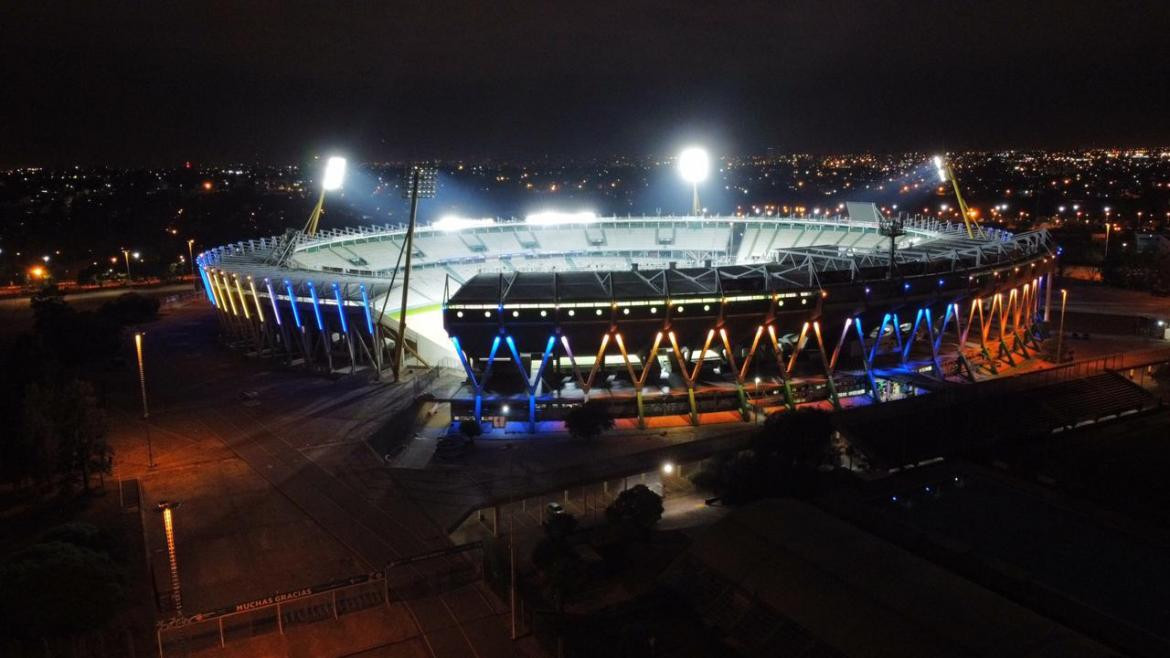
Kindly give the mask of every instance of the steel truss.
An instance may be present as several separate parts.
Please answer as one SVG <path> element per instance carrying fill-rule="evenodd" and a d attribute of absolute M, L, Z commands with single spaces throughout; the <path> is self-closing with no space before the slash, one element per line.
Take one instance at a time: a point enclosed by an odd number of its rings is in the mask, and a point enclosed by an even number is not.
<path fill-rule="evenodd" d="M 906 369 L 916 348 L 928 350 L 929 375 L 941 381 L 952 374 L 944 372 L 943 357 L 955 359 L 958 375 L 973 382 L 981 371 L 994 376 L 1002 364 L 1016 365 L 1016 357 L 1027 359 L 1038 346 L 1038 325 L 1042 320 L 1042 288 L 1047 292 L 1052 274 L 1048 273 L 1003 284 L 1002 289 L 987 295 L 960 295 L 948 300 L 935 300 L 885 311 L 873 334 L 866 333 L 861 312 L 845 316 L 835 343 L 827 343 L 823 297 L 793 326 L 788 323 L 793 313 L 785 313 L 774 295 L 769 309 L 759 317 L 754 330 L 737 345 L 723 309 L 701 333 L 691 329 L 688 336 L 680 336 L 668 311 L 646 349 L 631 349 L 617 322 L 601 333 L 595 347 L 587 351 L 595 357 L 587 373 L 580 366 L 573 344 L 560 326 L 553 327 L 540 352 L 531 352 L 529 360 L 540 363 L 532 375 L 508 327 L 502 326 L 485 354 L 477 358 L 466 350 L 457 335 L 451 339 L 473 390 L 475 419 L 483 420 L 483 400 L 501 344 L 525 381 L 529 431 L 535 431 L 538 392 L 549 360 L 561 354 L 568 359 L 572 378 L 588 400 L 605 360 L 616 349 L 635 392 L 639 427 L 645 427 L 644 391 L 650 374 L 664 350 L 686 385 L 691 424 L 700 423 L 695 388 L 712 346 L 716 345 L 720 365 L 733 372 L 742 419 L 752 419 L 745 383 L 756 356 L 773 359 L 779 375 L 784 405 L 792 410 L 796 404 L 792 383 L 798 357 L 806 350 L 815 350 L 830 404 L 841 407 L 836 380 L 847 373 L 863 376 L 868 396 L 879 403 L 878 369 L 892 357 L 896 368 Z M 973 363 L 966 354 L 971 327 L 977 328 L 979 363 Z M 858 348 L 857 368 L 842 367 L 842 352 L 852 343 Z M 780 338 L 786 329 L 795 329 L 799 336 L 786 353 Z M 909 330 L 901 327 L 913 315 Z M 954 343 L 944 343 L 950 334 Z"/>

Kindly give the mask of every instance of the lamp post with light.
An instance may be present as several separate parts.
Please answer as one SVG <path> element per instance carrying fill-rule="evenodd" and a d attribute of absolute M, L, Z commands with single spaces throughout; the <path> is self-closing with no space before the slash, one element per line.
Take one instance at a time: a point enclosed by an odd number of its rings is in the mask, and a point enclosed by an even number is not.
<path fill-rule="evenodd" d="M 199 290 L 200 287 L 195 272 L 195 265 L 193 257 L 193 244 L 195 240 L 192 238 L 187 239 L 188 255 L 188 261 L 190 265 L 190 271 L 193 283 L 194 290 Z"/>
<path fill-rule="evenodd" d="M 138 368 L 142 406 L 142 416 L 146 430 L 146 434 L 148 450 L 148 466 L 153 469 L 155 465 L 153 457 L 152 443 L 149 424 L 149 415 L 147 399 L 147 392 L 145 383 L 143 349 L 143 332 L 135 332 L 134 337 Z"/>
<path fill-rule="evenodd" d="M 678 157 L 678 166 L 680 174 L 684 180 L 692 184 L 693 195 L 692 200 L 692 215 L 697 216 L 701 214 L 701 208 L 698 191 L 698 184 L 707 178 L 710 166 L 708 153 L 700 147 L 688 147 L 681 152 Z"/>
<path fill-rule="evenodd" d="M 1057 363 L 1062 362 L 1062 345 L 1064 330 L 1065 313 L 1067 297 L 1067 289 L 1061 289 L 1061 309 L 1056 354 Z"/>
<path fill-rule="evenodd" d="M 162 514 L 169 566 L 171 590 L 171 597 L 176 617 L 182 617 L 182 603 L 180 582 L 177 564 L 176 546 L 174 528 L 174 511 L 180 507 L 181 503 L 170 501 L 159 501 L 157 510 Z"/>

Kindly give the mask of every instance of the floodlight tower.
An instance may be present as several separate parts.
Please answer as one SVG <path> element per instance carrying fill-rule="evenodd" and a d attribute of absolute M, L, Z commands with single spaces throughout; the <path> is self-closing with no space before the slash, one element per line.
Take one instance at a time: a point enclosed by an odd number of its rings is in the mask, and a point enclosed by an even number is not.
<path fill-rule="evenodd" d="M 402 298 L 393 364 L 394 379 L 399 382 L 401 374 L 401 366 L 404 356 L 407 305 L 408 299 L 410 266 L 413 248 L 413 235 L 416 224 L 418 203 L 420 198 L 433 198 L 436 193 L 437 170 L 434 166 L 418 165 L 411 165 L 404 174 L 403 197 L 410 201 L 410 210 L 409 221 L 404 244 L 405 256 L 402 281 Z"/>
<path fill-rule="evenodd" d="M 304 232 L 310 236 L 315 235 L 327 191 L 334 191 L 341 188 L 345 177 L 347 162 L 344 157 L 332 156 L 327 159 L 321 186 L 319 198 L 310 216 Z"/>
<path fill-rule="evenodd" d="M 709 154 L 701 147 L 688 147 L 682 151 L 678 157 L 678 168 L 683 179 L 692 184 L 693 194 L 692 214 L 698 216 L 701 211 L 698 190 L 698 184 L 707 178 L 709 171 Z"/>
<path fill-rule="evenodd" d="M 969 238 L 973 238 L 977 235 L 983 235 L 982 228 L 970 213 L 964 199 L 961 194 L 959 186 L 951 165 L 940 156 L 936 155 L 933 160 L 941 183 L 951 182 L 967 233 Z"/>
<path fill-rule="evenodd" d="M 883 214 L 879 214 L 879 234 L 889 237 L 889 265 L 887 278 L 891 279 L 894 277 L 896 269 L 895 258 L 897 237 L 905 234 L 904 225 L 904 221 L 901 215 L 889 217 Z"/>

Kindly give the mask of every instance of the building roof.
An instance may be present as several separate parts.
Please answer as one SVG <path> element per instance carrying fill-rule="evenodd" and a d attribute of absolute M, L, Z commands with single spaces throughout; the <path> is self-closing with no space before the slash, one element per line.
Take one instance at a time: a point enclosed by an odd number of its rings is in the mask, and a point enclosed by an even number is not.
<path fill-rule="evenodd" d="M 736 510 L 701 535 L 687 552 L 669 568 L 662 578 L 726 633 L 730 644 L 745 655 L 786 655 L 794 651 L 855 656 L 1112 656 L 1111 650 L 1021 606 L 804 503 L 785 499 L 764 501 Z"/>

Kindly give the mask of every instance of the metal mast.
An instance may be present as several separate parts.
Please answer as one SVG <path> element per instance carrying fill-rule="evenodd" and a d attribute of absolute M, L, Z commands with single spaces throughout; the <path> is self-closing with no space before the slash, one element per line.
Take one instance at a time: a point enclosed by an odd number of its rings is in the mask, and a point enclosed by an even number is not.
<path fill-rule="evenodd" d="M 896 238 L 905 234 L 904 225 L 904 220 L 901 215 L 894 217 L 887 217 L 881 214 L 879 217 L 879 230 L 880 234 L 889 237 L 889 266 L 887 278 L 891 279 L 894 277 L 896 269 L 895 259 L 896 245 Z"/>
<path fill-rule="evenodd" d="M 410 271 L 413 249 L 413 238 L 417 217 L 418 202 L 420 198 L 434 198 L 436 190 L 436 179 L 437 173 L 434 167 L 419 165 L 411 165 L 404 174 L 403 196 L 410 200 L 410 215 L 404 243 L 405 260 L 403 268 L 401 304 L 393 365 L 395 381 L 401 381 L 401 366 L 404 356 L 407 306 L 409 290 Z"/>

